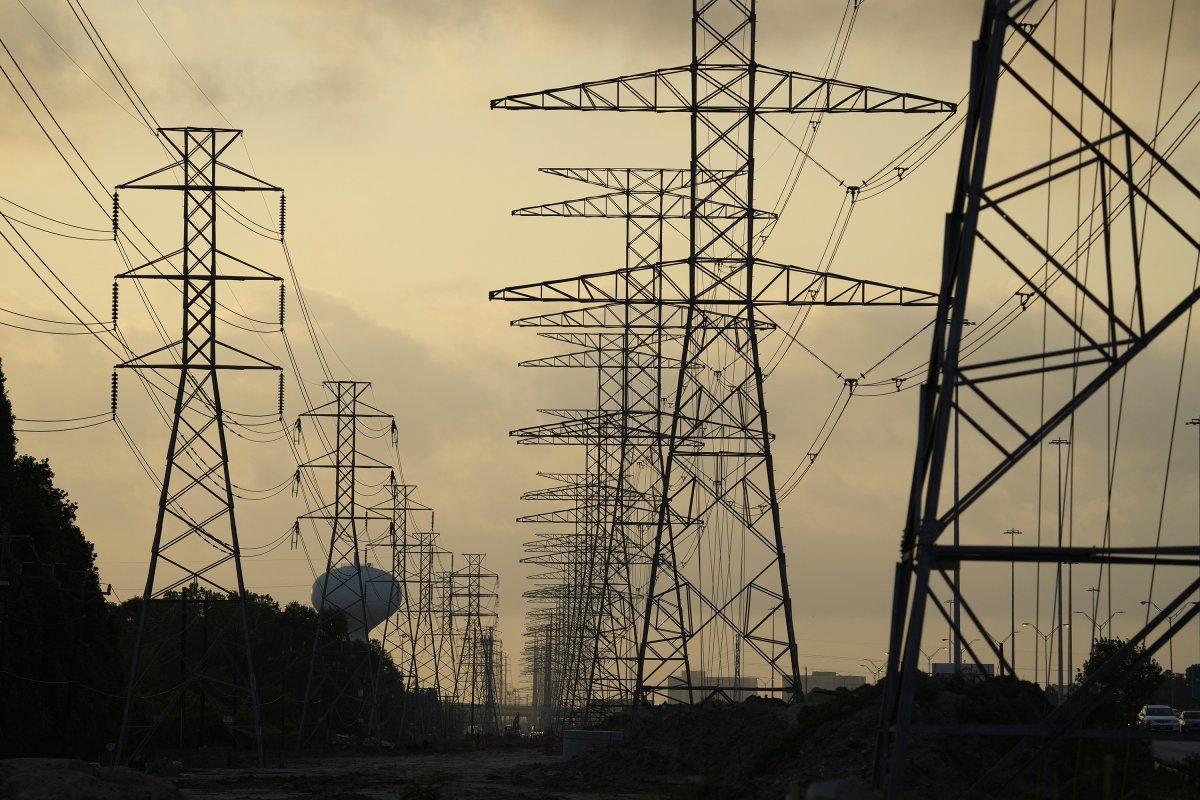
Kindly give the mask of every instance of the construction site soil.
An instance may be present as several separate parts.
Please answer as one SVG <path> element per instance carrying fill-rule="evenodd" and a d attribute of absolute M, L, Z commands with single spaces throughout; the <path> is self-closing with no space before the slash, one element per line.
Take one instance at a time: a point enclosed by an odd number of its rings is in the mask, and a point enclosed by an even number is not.
<path fill-rule="evenodd" d="M 191 797 L 218 800 L 485 800 L 548 798 L 567 800 L 678 798 L 682 800 L 817 798 L 824 800 L 863 800 L 880 797 L 866 788 L 872 765 L 880 702 L 879 687 L 865 687 L 855 692 L 811 693 L 803 707 L 754 698 L 742 703 L 646 708 L 634 719 L 609 719 L 604 728 L 624 730 L 623 742 L 591 748 L 568 760 L 557 754 L 559 747 L 530 740 L 499 740 L 462 750 L 350 748 L 317 757 L 287 758 L 287 766 L 264 769 L 199 766 L 184 759 L 181 771 L 164 779 L 125 770 L 110 771 L 74 761 L 29 758 L 0 761 L 0 798 L 15 800 L 183 800 Z M 1011 738 L 925 735 L 912 738 L 905 763 L 906 797 L 924 800 L 951 798 L 1190 798 L 1200 797 L 1195 779 L 1200 769 L 1157 769 L 1146 743 L 1069 744 L 1008 784 L 1000 776 L 981 786 L 972 786 L 1014 744 Z M 1046 698 L 1033 684 L 951 678 L 927 681 L 918 689 L 915 722 L 1032 722 L 1048 710 Z"/>

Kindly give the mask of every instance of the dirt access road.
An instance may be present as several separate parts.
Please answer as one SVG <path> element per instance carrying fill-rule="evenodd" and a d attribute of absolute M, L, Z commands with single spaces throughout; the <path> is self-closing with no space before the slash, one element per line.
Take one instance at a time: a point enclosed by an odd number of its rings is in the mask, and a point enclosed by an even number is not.
<path fill-rule="evenodd" d="M 542 797 L 563 800 L 593 800 L 603 798 L 648 800 L 655 795 L 614 793 L 603 786 L 572 785 L 568 791 L 548 786 L 544 776 L 546 768 L 562 763 L 562 758 L 527 749 L 501 749 L 444 753 L 404 752 L 383 756 L 351 756 L 293 761 L 284 768 L 250 769 L 198 769 L 186 771 L 173 779 L 185 798 L 221 800 L 479 800 L 535 800 Z"/>

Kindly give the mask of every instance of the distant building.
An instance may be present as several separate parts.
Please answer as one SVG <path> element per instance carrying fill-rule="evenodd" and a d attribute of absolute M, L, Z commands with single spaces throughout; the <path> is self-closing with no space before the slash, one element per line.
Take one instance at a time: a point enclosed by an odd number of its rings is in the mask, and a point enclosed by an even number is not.
<path fill-rule="evenodd" d="M 736 678 L 729 676 L 709 676 L 702 670 L 691 670 L 691 675 L 693 690 L 690 699 L 682 676 L 673 676 L 668 679 L 667 698 L 673 702 L 702 702 L 716 691 L 712 688 L 718 686 L 724 689 L 723 696 L 732 702 L 740 702 L 757 694 L 759 683 L 758 678 L 743 676 Z"/>
<path fill-rule="evenodd" d="M 866 684 L 866 678 L 861 675 L 841 675 L 834 671 L 812 671 L 801 676 L 802 687 L 805 693 L 815 689 L 827 690 L 831 691 L 841 688 L 853 690 Z"/>

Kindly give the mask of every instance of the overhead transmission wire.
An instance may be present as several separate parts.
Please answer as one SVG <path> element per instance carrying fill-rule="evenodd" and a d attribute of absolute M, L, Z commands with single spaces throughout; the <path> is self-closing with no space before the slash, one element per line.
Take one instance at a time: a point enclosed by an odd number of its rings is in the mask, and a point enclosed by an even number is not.
<path fill-rule="evenodd" d="M 1172 461 L 1174 450 L 1185 374 L 1193 315 L 1193 307 L 1189 306 L 1186 314 L 1179 369 L 1168 443 L 1162 489 L 1156 528 L 1155 548 L 1161 547 Z M 1150 147 L 1155 148 L 1160 131 L 1159 124 L 1162 113 L 1176 7 L 1176 2 L 1172 0 L 1168 21 L 1159 86 L 1155 122 L 1155 133 L 1150 142 Z M 1147 590 L 1145 624 L 1149 623 L 1157 575 L 1158 559 L 1156 552 Z M 1200 278 L 1200 253 L 1198 253 L 1193 275 L 1192 288 L 1193 293 Z M 1143 225 L 1140 231 L 1139 251 L 1143 252 L 1147 226 Z M 1107 499 L 1111 506 L 1111 487 Z M 1147 177 L 1147 192 L 1149 187 L 1150 177 Z M 1109 584 L 1111 594 L 1111 574 Z M 1106 514 L 1106 520 L 1112 514 Z"/>
<path fill-rule="evenodd" d="M 87 18 L 89 24 L 91 19 L 86 17 L 86 11 L 84 11 L 81 4 L 79 4 L 79 10 L 76 12 L 73 6 L 72 9 L 75 13 L 76 18 L 84 29 L 100 56 L 117 82 L 122 85 L 122 88 L 132 105 L 139 110 L 139 114 L 143 113 L 133 98 L 136 97 L 141 102 L 141 106 L 145 109 L 145 114 L 149 117 L 150 121 L 146 123 L 148 128 L 154 130 L 150 123 L 155 123 L 153 115 L 145 105 L 144 101 L 141 101 L 141 97 L 137 93 L 135 88 L 130 85 L 128 91 L 125 91 L 121 78 L 125 76 L 119 65 L 115 60 L 100 36 L 98 31 L 93 26 L 89 29 L 88 25 L 84 23 L 84 18 Z M 85 165 L 92 176 L 96 179 L 98 183 L 104 186 L 103 182 L 96 175 L 95 171 L 88 166 L 86 161 L 70 141 L 70 139 L 54 117 L 52 113 L 42 100 L 36 89 L 32 85 L 22 71 L 22 75 L 25 79 L 27 84 L 34 93 L 47 113 L 54 122 L 56 126 L 70 145 L 72 149 Z M 162 325 L 153 306 L 145 295 L 144 290 L 139 284 L 137 289 L 151 318 L 163 339 L 164 343 L 168 342 L 170 339 L 165 329 Z M 60 155 L 76 175 L 76 176 L 84 187 L 91 195 L 91 190 L 87 188 L 86 184 L 66 159 L 60 148 L 54 142 L 52 137 L 50 137 L 44 126 L 41 126 L 44 133 L 58 151 Z M 233 313 L 255 322 L 262 322 L 235 311 Z M 140 233 L 142 232 L 138 229 L 135 222 L 126 213 L 126 218 L 134 227 Z M 130 259 L 124 255 L 124 251 L 122 249 L 122 255 L 130 269 L 133 268 Z M 131 243 L 139 252 L 139 256 L 144 259 L 145 255 L 136 244 Z M 99 205 L 101 205 L 92 193 L 93 200 Z M 26 102 L 26 106 L 32 115 L 32 110 Z M 20 66 L 16 63 L 14 58 L 14 64 L 20 71 Z M 159 256 L 163 254 L 155 248 L 155 249 Z M 244 328 L 244 326 L 239 326 L 234 323 L 229 323 L 236 325 L 234 326 Z M 113 64 L 109 64 L 109 59 L 112 59 Z M 83 12 L 83 18 L 80 17 L 80 12 Z M 233 310 L 223 306 L 222 307 L 231 311 Z M 37 118 L 36 115 L 33 115 L 36 122 Z M 118 239 L 118 245 L 120 248 L 120 242 Z M 12 57 L 11 52 L 9 52 L 10 58 Z M 79 66 L 77 62 L 73 62 L 78 66 Z M 11 78 L 9 83 L 12 83 Z M 153 247 L 152 242 L 150 247 Z M 165 148 L 165 145 L 161 145 Z M 16 88 L 14 84 L 14 89 Z M 39 125 L 41 125 L 39 120 Z"/>
<path fill-rule="evenodd" d="M 856 186 L 852 187 L 824 166 L 817 164 L 825 173 L 847 189 L 846 195 L 851 197 L 851 211 L 855 202 L 878 195 L 882 189 L 871 192 L 866 190 L 875 186 L 882 175 L 891 175 L 887 182 L 887 186 L 900 182 L 906 173 L 922 165 L 947 142 L 966 120 L 961 110 L 965 107 L 965 96 L 958 104 L 959 112 L 942 119 L 930 130 L 902 150 L 899 154 L 888 161 L 865 180 Z M 835 78 L 843 60 L 848 42 L 849 33 L 853 26 L 853 16 L 846 32 L 846 37 L 839 48 L 836 42 L 826 62 L 826 77 Z M 812 145 L 811 140 L 798 144 L 791 140 L 787 133 L 783 132 L 768 122 L 769 126 L 800 153 L 806 153 L 806 161 L 800 163 L 794 175 L 790 180 L 791 191 L 793 191 L 800 171 L 811 157 L 808 153 Z M 909 163 L 905 160 L 915 153 L 941 129 L 948 124 L 950 120 L 957 120 L 927 151 L 916 157 L 916 161 L 906 166 L 897 166 Z M 797 310 L 795 320 L 788 326 L 789 330 L 794 326 L 793 335 L 797 333 L 811 313 L 811 307 L 803 310 Z M 781 195 L 782 203 L 777 202 L 777 213 L 781 216 L 791 195 L 790 191 L 785 195 Z M 838 244 L 845 233 L 845 227 L 849 220 L 842 222 L 840 218 L 834 223 L 834 231 L 838 231 L 838 224 L 842 223 L 842 230 L 838 237 Z M 816 125 L 811 125 L 810 130 L 814 139 L 819 125 L 819 120 Z M 831 259 L 822 271 L 827 272 L 833 268 Z M 778 347 L 773 357 L 780 354 Z M 839 53 L 836 60 L 833 52 Z M 830 245 L 827 239 L 826 251 Z M 783 350 L 790 348 L 790 343 Z"/>
<path fill-rule="evenodd" d="M 97 182 L 99 184 L 103 186 L 103 182 L 98 177 L 93 169 L 88 165 L 86 160 L 71 141 L 70 138 L 62 127 L 54 117 L 53 113 L 49 109 L 40 95 L 32 84 L 7 46 L 1 39 L 0 44 L 8 54 L 14 65 L 25 81 L 26 84 L 37 98 L 42 107 L 53 122 L 55 126 L 63 137 L 67 142 L 71 149 L 85 166 L 87 170 Z M 35 113 L 11 77 L 5 69 L 4 71 L 4 75 L 18 95 L 24 105 L 41 129 L 43 133 L 64 162 L 75 176 L 77 180 L 85 189 L 96 204 L 102 208 L 104 207 L 96 198 L 80 174 L 70 162 L 63 151 L 54 140 L 54 139 Z M 131 434 L 124 427 L 119 425 L 119 419 L 117 419 L 120 431 L 123 437 L 134 453 L 139 463 L 147 473 L 153 484 L 157 486 L 159 485 L 159 481 L 150 468 L 147 461 L 137 445 Z M 87 310 L 87 307 L 70 289 L 54 272 L 46 261 L 39 256 L 36 251 L 19 233 L 14 230 L 14 232 L 38 259 L 43 265 L 46 270 L 52 274 L 59 283 L 83 309 Z M 22 259 L 29 265 L 31 270 L 39 279 L 51 292 L 56 298 L 60 299 L 60 301 L 69 312 L 79 320 L 80 324 L 88 325 L 87 323 L 83 323 L 82 319 L 79 319 L 78 314 L 64 301 L 60 298 L 58 298 L 57 292 L 42 278 L 24 256 L 15 247 L 8 237 L 4 237 Z M 147 387 L 157 389 L 161 393 L 165 395 L 168 394 L 165 390 L 158 389 L 153 383 L 153 382 L 139 372 L 138 376 Z M 157 319 L 157 316 L 147 299 L 143 298 L 147 305 L 148 310 L 162 333 L 165 334 L 165 330 Z M 118 341 L 128 354 L 132 355 L 133 351 L 119 337 L 114 330 L 112 332 L 118 339 Z M 113 353 L 118 359 L 122 356 L 112 349 L 112 347 L 97 337 L 101 343 Z M 162 409 L 161 404 L 156 404 L 156 408 L 165 421 L 165 411 Z M 110 72 L 113 72 L 114 78 L 116 79 L 117 72 L 116 74 L 110 66 Z M 87 313 L 94 319 L 96 319 L 95 315 L 88 311 Z M 105 326 L 97 320 L 97 324 L 103 326 L 107 331 L 107 326 Z M 100 51 L 101 45 L 97 44 L 98 53 Z M 139 254 L 144 258 L 145 256 L 139 250 Z M 120 70 L 119 65 L 116 65 L 116 70 Z M 136 243 L 132 245 L 138 250 Z M 0 64 L 0 70 L 3 70 L 3 66 Z M 130 87 L 131 90 L 136 94 L 136 90 L 134 90 Z M 149 113 L 148 107 L 146 111 L 148 115 Z M 126 262 L 129 263 L 129 261 L 126 257 Z M 134 101 L 130 97 L 131 103 Z M 106 45 L 104 50 L 107 50 Z M 82 20 L 79 21 L 83 24 Z M 91 332 L 95 335 L 94 331 Z M 67 430 L 65 428 L 61 430 Z M 153 118 L 151 114 L 151 119 Z M 136 224 L 134 226 L 136 229 Z"/>
<path fill-rule="evenodd" d="M 942 119 L 929 130 L 886 162 L 866 179 L 854 187 L 850 187 L 845 181 L 811 157 L 812 141 L 819 127 L 819 120 L 809 126 L 806 136 L 811 132 L 812 138 L 798 144 L 786 133 L 768 122 L 770 127 L 797 150 L 797 161 L 802 153 L 805 160 L 800 162 L 793 177 L 785 184 L 788 188 L 777 203 L 777 216 L 766 233 L 770 233 L 794 191 L 804 165 L 810 160 L 828 176 L 847 189 L 843 197 L 843 209 L 847 197 L 851 199 L 850 213 L 858 199 L 870 199 L 899 183 L 907 173 L 925 164 L 964 125 L 965 117 L 961 110 L 965 107 L 965 96 L 958 104 L 959 112 Z M 786 333 L 785 343 L 777 347 L 768 362 L 767 375 L 781 361 L 793 344 L 798 345 L 844 383 L 843 389 L 850 389 L 830 429 L 826 433 L 824 425 L 817 433 L 822 448 L 827 443 L 853 396 L 877 396 L 902 391 L 907 378 L 920 373 L 921 366 L 914 368 L 909 376 L 899 376 L 872 384 L 861 383 L 854 379 L 848 379 L 799 340 L 798 333 L 811 314 L 812 306 L 798 311 L 791 324 L 778 328 Z M 825 76 L 835 78 L 844 58 L 859 5 L 854 2 L 855 8 L 847 27 L 845 12 L 838 36 L 842 41 L 839 49 L 837 38 L 826 62 Z M 827 273 L 832 270 L 833 256 L 826 262 L 825 257 L 832 243 L 835 256 L 848 225 L 849 212 L 843 221 L 840 208 L 838 215 L 825 246 L 821 261 L 824 266 L 823 272 Z M 932 319 L 859 375 L 860 381 L 898 353 L 932 325 Z M 815 462 L 810 451 L 809 460 L 800 462 L 785 482 L 780 486 L 788 486 L 781 498 L 793 491 Z M 882 386 L 888 384 L 894 385 L 894 391 L 880 392 L 855 392 L 861 386 Z M 948 128 L 935 141 L 934 136 L 948 124 Z M 1039 24 L 1049 12 L 1048 8 L 1034 25 Z M 840 392 L 834 408 L 842 401 Z M 846 30 L 845 38 L 841 38 L 843 26 Z M 834 52 L 838 54 L 835 62 Z"/>
<path fill-rule="evenodd" d="M 139 116 L 146 127 L 157 135 L 158 123 L 148 106 L 137 92 L 122 69 L 88 15 L 82 4 L 76 1 L 73 5 L 69 0 L 69 5 L 91 43 L 97 51 L 106 67 Z M 303 296 L 303 291 L 297 276 L 286 243 L 279 234 L 280 240 L 284 251 L 300 303 L 303 317 L 319 361 L 327 377 L 331 378 L 332 376 L 320 339 L 325 336 L 324 331 L 320 330 L 320 325 L 310 315 L 306 299 Z M 234 206 L 226 202 L 222 202 L 222 206 L 231 214 L 231 218 L 243 227 L 250 231 L 269 238 L 275 238 L 276 232 L 272 229 L 262 225 L 247 217 Z M 55 125 L 66 140 L 71 148 L 83 163 L 92 176 L 102 185 L 104 184 L 90 167 L 66 134 L 46 105 L 21 69 L 6 46 L 3 48 L 9 52 L 9 56 L 13 59 L 13 63 L 21 73 L 27 84 L 37 97 L 42 106 L 53 121 Z M 80 183 L 98 205 L 103 209 L 103 206 L 96 198 L 87 187 L 85 182 L 80 174 L 78 173 L 46 129 L 41 123 L 37 116 L 18 90 L 18 96 L 21 97 L 22 101 L 31 115 L 42 129 L 44 134 L 48 140 L 59 154 L 60 158 L 64 161 Z M 219 114 L 228 122 L 228 118 L 213 104 L 211 100 L 195 80 L 194 78 L 178 58 L 174 51 L 166 41 L 153 21 L 145 11 L 143 6 L 142 10 L 160 38 L 171 52 L 180 66 L 208 101 Z M 292 362 L 293 372 L 297 377 L 297 382 L 300 387 L 301 393 L 311 407 L 311 402 L 307 397 L 305 382 L 286 334 L 286 330 L 281 329 L 285 343 L 285 348 L 288 352 L 289 360 Z M 149 468 L 148 463 L 133 439 L 130 433 L 120 425 L 121 432 L 137 458 L 139 462 L 147 472 L 148 476 L 156 486 L 158 482 L 153 473 Z M 165 328 L 162 324 L 148 299 L 139 284 L 138 290 L 147 309 L 156 326 L 164 337 L 164 343 L 169 342 L 169 335 L 166 334 Z M 26 7 L 26 10 L 34 20 L 47 34 L 60 50 L 99 88 L 103 89 L 75 60 L 48 32 Z M 160 389 L 151 381 L 139 372 L 138 376 L 148 388 L 156 389 L 165 396 L 170 396 L 166 390 Z M 270 331 L 264 331 L 239 325 L 228 320 L 225 320 L 227 324 L 230 324 L 237 328 L 255 333 L 260 335 Z M 232 425 L 232 432 L 244 438 L 250 438 L 240 433 L 235 429 L 238 427 L 246 427 L 245 423 L 239 423 L 233 420 L 232 415 L 229 419 Z M 302 484 L 306 494 L 311 490 L 320 500 L 320 489 L 314 480 L 312 488 Z M 283 420 L 279 420 L 281 431 L 281 436 L 273 438 L 267 441 L 275 441 L 279 438 L 288 438 L 290 443 L 290 437 L 286 436 L 286 425 Z M 290 479 L 285 481 L 268 494 L 272 496 L 279 493 L 290 481 Z M 253 322 L 261 324 L 270 324 L 265 321 L 256 320 L 244 314 L 235 311 L 234 313 Z M 122 340 L 118 339 L 126 351 L 132 354 L 132 352 L 126 344 Z M 5 71 L 5 77 L 9 79 L 10 85 L 13 85 L 14 90 L 18 89 Z M 122 251 L 122 256 L 125 257 L 126 262 L 132 269 L 132 264 Z M 131 243 L 135 249 L 139 249 L 139 256 L 145 258 L 136 244 Z M 69 292 L 69 288 L 59 278 L 59 283 Z M 344 362 L 335 350 L 334 354 L 345 367 Z M 116 104 L 116 100 L 105 90 L 105 94 Z M 297 456 L 297 460 L 299 464 L 299 454 L 293 447 L 293 455 Z M 395 441 L 393 441 L 394 448 L 398 459 L 399 455 L 398 448 L 395 448 Z M 89 323 L 83 323 L 81 319 L 79 323 L 87 327 Z M 256 491 L 254 490 L 248 490 L 243 487 L 237 487 L 245 491 Z M 161 416 L 164 412 L 160 405 L 159 410 Z M 397 464 L 398 468 L 403 472 L 402 465 Z M 246 154 L 248 159 L 251 158 L 247 149 Z M 73 316 L 77 316 L 72 310 L 68 307 Z M 87 332 L 95 333 L 89 328 Z M 120 357 L 115 351 L 113 354 L 120 358 Z M 323 436 L 323 432 L 319 431 L 319 435 Z M 246 147 L 244 140 L 242 148 Z M 251 159 L 251 166 L 253 170 L 253 163 Z M 266 232 L 261 234 L 260 230 Z M 112 333 L 116 335 L 115 329 Z M 79 298 L 75 298 L 78 303 Z M 49 231 L 51 234 L 56 232 Z M 81 302 L 82 307 L 86 308 Z M 128 115 L 128 111 L 124 112 Z M 43 230 L 39 226 L 39 230 Z M 254 228 L 248 226 L 255 226 Z M 98 231 L 98 229 L 92 229 Z"/>

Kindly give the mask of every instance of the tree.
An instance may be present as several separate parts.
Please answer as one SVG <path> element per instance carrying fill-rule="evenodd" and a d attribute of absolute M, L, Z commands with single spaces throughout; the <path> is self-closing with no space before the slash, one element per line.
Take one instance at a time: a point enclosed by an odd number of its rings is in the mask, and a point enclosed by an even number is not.
<path fill-rule="evenodd" d="M 1107 672 L 1105 676 L 1086 691 L 1077 691 L 1074 696 L 1076 702 L 1083 702 L 1099 696 L 1106 690 L 1111 689 L 1105 700 L 1089 718 L 1101 727 L 1125 727 L 1133 724 L 1141 707 L 1151 701 L 1155 692 L 1164 680 L 1164 669 L 1152 658 L 1142 661 L 1146 651 L 1140 642 L 1122 657 L 1118 655 L 1128 644 L 1127 640 L 1103 638 L 1096 641 L 1087 659 L 1077 673 L 1075 682 L 1078 687 L 1097 676 L 1104 667 L 1114 660 L 1116 668 Z"/>
<path fill-rule="evenodd" d="M 7 720 L 22 720 L 22 724 L 0 726 L 0 755 L 71 755 L 96 758 L 111 735 L 111 722 L 119 711 L 121 659 L 116 648 L 115 626 L 100 588 L 93 547 L 76 525 L 76 505 L 53 482 L 54 474 L 48 462 L 17 454 L 13 412 L 0 364 L 0 704 Z"/>

